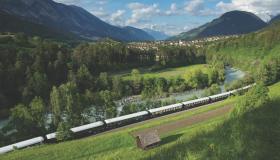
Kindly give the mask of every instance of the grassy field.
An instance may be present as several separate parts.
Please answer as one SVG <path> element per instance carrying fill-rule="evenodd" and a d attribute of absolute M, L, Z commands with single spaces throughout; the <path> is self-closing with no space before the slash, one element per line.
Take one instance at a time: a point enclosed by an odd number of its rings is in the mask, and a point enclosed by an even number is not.
<path fill-rule="evenodd" d="M 193 73 L 195 70 L 199 70 L 199 68 L 202 72 L 207 73 L 209 69 L 208 65 L 204 64 L 197 64 L 199 65 L 194 65 L 182 67 L 172 68 L 164 69 L 159 71 L 153 72 L 151 72 L 147 70 L 141 70 L 140 68 L 141 74 L 144 78 L 155 77 L 160 78 L 158 77 L 163 77 L 168 79 L 172 78 L 176 78 L 176 77 L 180 76 L 181 78 L 188 79 L 192 72 Z M 131 79 L 130 73 L 129 72 L 118 74 L 122 76 L 124 80 L 128 80 Z"/>
<path fill-rule="evenodd" d="M 229 119 L 227 115 L 219 117 L 161 135 L 162 143 L 156 148 L 146 151 L 142 151 L 136 147 L 134 138 L 129 134 L 132 132 L 183 119 L 201 113 L 221 107 L 233 104 L 241 97 L 236 97 L 189 112 L 184 112 L 175 116 L 163 117 L 150 122 L 119 131 L 108 133 L 98 136 L 51 145 L 43 145 L 10 153 L 0 156 L 0 160 L 48 160 L 50 159 L 75 160 L 79 159 L 84 160 L 137 160 L 159 159 L 159 160 L 201 159 L 276 159 L 280 157 L 279 153 L 280 137 L 279 139 L 280 131 L 280 106 L 279 108 L 280 100 L 280 83 L 270 86 L 270 94 L 272 101 L 268 107 L 264 107 L 251 113 L 252 118 L 245 122 L 251 125 L 244 125 L 250 128 L 252 126 L 255 128 L 253 132 L 248 132 L 244 130 L 237 141 L 230 136 L 234 133 L 233 119 Z"/>

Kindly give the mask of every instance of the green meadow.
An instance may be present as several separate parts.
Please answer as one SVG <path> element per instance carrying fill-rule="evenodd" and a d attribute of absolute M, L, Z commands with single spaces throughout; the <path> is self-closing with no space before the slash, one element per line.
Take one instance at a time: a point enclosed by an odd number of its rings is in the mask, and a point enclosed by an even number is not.
<path fill-rule="evenodd" d="M 198 65 L 193 65 L 189 66 L 179 67 L 163 69 L 158 71 L 150 71 L 146 69 L 139 69 L 141 73 L 141 76 L 145 78 L 165 78 L 170 79 L 180 77 L 185 79 L 186 81 L 189 77 L 190 79 L 191 74 L 195 72 L 197 70 L 201 70 L 204 74 L 208 73 L 209 69 L 209 66 L 206 64 L 196 64 Z M 131 78 L 132 78 L 130 73 L 126 72 L 127 73 L 118 74 L 121 75 L 124 80 L 131 80 Z"/>

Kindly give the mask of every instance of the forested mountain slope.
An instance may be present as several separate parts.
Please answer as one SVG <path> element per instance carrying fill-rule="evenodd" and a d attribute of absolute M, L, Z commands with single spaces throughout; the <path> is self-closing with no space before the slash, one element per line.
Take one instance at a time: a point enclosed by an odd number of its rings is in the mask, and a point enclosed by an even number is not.
<path fill-rule="evenodd" d="M 255 74 L 255 77 L 263 75 L 266 77 L 264 81 L 268 83 L 272 83 L 279 79 L 280 75 L 280 69 L 279 71 L 280 63 L 280 22 L 271 24 L 262 30 L 235 38 L 224 40 L 210 44 L 207 49 L 207 61 L 222 61 L 229 65 L 232 65 L 243 69 L 249 71 L 253 74 Z"/>
<path fill-rule="evenodd" d="M 56 30 L 52 28 L 47 27 L 43 25 L 23 20 L 19 17 L 7 14 L 7 13 L 0 11 L 0 32 L 24 33 L 30 36 L 37 36 L 45 38 L 62 40 L 64 41 L 78 39 L 82 39 L 72 33 L 63 31 L 64 30 Z"/>
<path fill-rule="evenodd" d="M 265 22 L 258 17 L 252 13 L 243 11 L 232 11 L 224 14 L 220 17 L 216 19 L 211 22 L 194 29 L 191 30 L 187 32 L 182 33 L 177 36 L 169 38 L 172 40 L 188 40 L 207 37 L 215 36 L 232 35 L 240 34 L 244 34 L 256 31 L 260 29 L 261 29 L 267 25 Z"/>
<path fill-rule="evenodd" d="M 125 29 L 115 26 L 109 24 L 101 20 L 84 9 L 73 5 L 66 5 L 61 3 L 57 3 L 52 0 L 0 0 L 0 10 L 9 14 L 17 16 L 26 21 L 30 21 L 34 23 L 43 25 L 56 30 L 61 30 L 73 33 L 84 38 L 93 39 L 106 38 L 108 37 L 116 40 L 127 41 L 140 41 L 149 39 L 151 41 L 150 36 L 140 35 L 135 36 L 135 33 L 132 34 Z"/>

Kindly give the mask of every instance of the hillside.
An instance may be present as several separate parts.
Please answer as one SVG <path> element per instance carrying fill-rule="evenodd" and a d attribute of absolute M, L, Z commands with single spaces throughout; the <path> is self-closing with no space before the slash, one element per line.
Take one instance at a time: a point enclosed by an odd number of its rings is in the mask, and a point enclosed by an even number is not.
<path fill-rule="evenodd" d="M 224 116 L 221 116 L 189 126 L 166 133 L 161 135 L 162 143 L 157 147 L 144 152 L 136 147 L 135 141 L 131 134 L 132 132 L 154 127 L 160 125 L 168 124 L 216 109 L 222 108 L 226 106 L 231 106 L 251 98 L 256 94 L 260 99 L 265 98 L 256 92 L 256 89 L 261 91 L 264 88 L 257 88 L 246 95 L 247 96 L 237 97 L 212 105 L 189 112 L 186 112 L 170 116 L 166 120 L 165 116 L 147 123 L 143 123 L 123 129 L 93 137 L 57 144 L 39 146 L 29 149 L 21 150 L 0 156 L 1 159 L 15 160 L 19 158 L 23 160 L 32 159 L 36 160 L 53 159 L 97 159 L 127 159 L 132 160 L 159 159 L 163 160 L 176 159 L 238 159 L 240 158 L 249 160 L 258 159 L 263 159 L 268 156 L 272 159 L 276 159 L 280 156 L 278 151 L 280 139 L 278 137 L 279 125 L 277 125 L 280 121 L 279 117 L 280 111 L 278 105 L 280 101 L 280 95 L 278 91 L 280 88 L 280 83 L 270 87 L 270 101 L 255 108 L 250 111 L 242 112 L 238 117 L 231 113 Z M 239 103 L 234 107 L 238 110 L 240 109 L 245 110 L 239 105 L 243 103 Z"/>
<path fill-rule="evenodd" d="M 80 38 L 71 33 L 60 30 L 56 30 L 42 25 L 27 21 L 23 20 L 20 18 L 16 16 L 10 15 L 6 13 L 0 11 L 0 32 L 6 32 L 19 33 L 21 32 L 26 34 L 30 36 L 39 36 L 45 38 L 55 39 L 64 40 L 69 40 L 80 39 Z"/>
<path fill-rule="evenodd" d="M 229 35 L 244 34 L 256 31 L 266 26 L 266 23 L 263 21 L 258 17 L 252 13 L 247 12 L 243 11 L 232 11 L 224 14 L 220 17 L 216 19 L 209 23 L 207 23 L 197 28 L 191 30 L 187 32 L 182 33 L 177 36 L 169 38 L 172 40 L 188 40 L 207 37 L 216 36 Z"/>
<path fill-rule="evenodd" d="M 82 8 L 76 6 L 70 5 L 66 5 L 49 0 L 19 0 L 15 1 L 5 0 L 0 0 L 0 10 L 9 14 L 21 17 L 24 20 L 43 25 L 58 30 L 62 30 L 70 32 L 77 35 L 81 37 L 92 39 L 96 39 L 108 37 L 116 40 L 129 41 L 140 41 L 150 39 L 150 37 L 145 37 L 145 35 L 140 35 L 133 33 L 129 32 L 125 29 L 111 25 L 101 20 L 87 11 Z"/>
<path fill-rule="evenodd" d="M 241 36 L 237 38 L 233 38 L 225 40 L 212 44 L 208 46 L 208 55 L 213 58 L 218 57 L 226 63 L 232 65 L 236 66 L 241 67 L 246 70 L 251 70 L 255 72 L 256 66 L 259 66 L 263 60 L 274 59 L 275 61 L 279 57 L 280 45 L 280 22 L 276 23 L 273 23 L 268 26 L 260 31 Z"/>
<path fill-rule="evenodd" d="M 138 40 L 147 41 L 152 41 L 156 39 L 154 37 L 143 30 L 129 26 L 127 26 L 122 28 L 127 31 L 127 32 Z"/>
<path fill-rule="evenodd" d="M 271 19 L 270 22 L 271 23 L 275 22 L 280 20 L 280 14 L 276 16 Z"/>

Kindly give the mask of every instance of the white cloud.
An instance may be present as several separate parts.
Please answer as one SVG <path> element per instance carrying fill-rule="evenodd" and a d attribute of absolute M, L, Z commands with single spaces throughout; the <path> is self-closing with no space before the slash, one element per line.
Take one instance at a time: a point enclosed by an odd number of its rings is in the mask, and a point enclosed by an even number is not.
<path fill-rule="evenodd" d="M 140 24 L 136 27 L 141 28 L 148 28 L 153 30 L 162 32 L 170 36 L 172 36 L 180 34 L 180 33 L 188 31 L 198 25 L 196 24 L 191 24 L 186 26 L 182 26 L 174 24 L 170 24 L 166 23 L 158 24 L 144 23 L 146 24 Z"/>
<path fill-rule="evenodd" d="M 160 14 L 160 10 L 157 4 L 147 5 L 140 3 L 136 2 L 134 3 L 129 3 L 127 7 L 131 10 L 132 14 L 131 16 L 126 22 L 127 25 L 135 24 L 141 21 L 146 20 L 151 17 Z"/>
<path fill-rule="evenodd" d="M 208 8 L 205 7 L 205 3 L 204 0 L 192 0 L 190 1 L 185 4 L 184 11 L 194 16 L 211 16 L 219 14 L 221 12 L 218 12 L 215 10 Z"/>
<path fill-rule="evenodd" d="M 115 25 L 118 25 L 123 26 L 124 24 L 124 17 L 123 17 L 126 11 L 124 10 L 117 10 L 116 12 L 111 14 L 110 18 L 110 22 Z"/>
<path fill-rule="evenodd" d="M 100 8 L 94 9 L 91 11 L 89 12 L 91 13 L 99 18 L 104 19 L 108 19 L 108 18 L 110 15 L 105 11 L 103 7 L 98 7 Z"/>
<path fill-rule="evenodd" d="M 170 9 L 165 12 L 166 15 L 170 16 L 171 15 L 175 15 L 179 14 L 179 9 L 177 7 L 176 3 L 172 3 L 170 6 Z"/>
<path fill-rule="evenodd" d="M 227 3 L 221 1 L 215 6 L 222 12 L 226 12 L 234 10 L 241 10 L 251 12 L 256 14 L 262 18 L 262 19 L 267 20 L 270 18 L 270 15 L 280 14 L 280 4 L 279 0 L 231 0 L 231 2 Z"/>
<path fill-rule="evenodd" d="M 190 13 L 194 15 L 198 14 L 200 11 L 204 9 L 204 1 L 202 0 L 191 0 L 190 2 L 186 4 L 185 9 L 188 13 Z"/>

